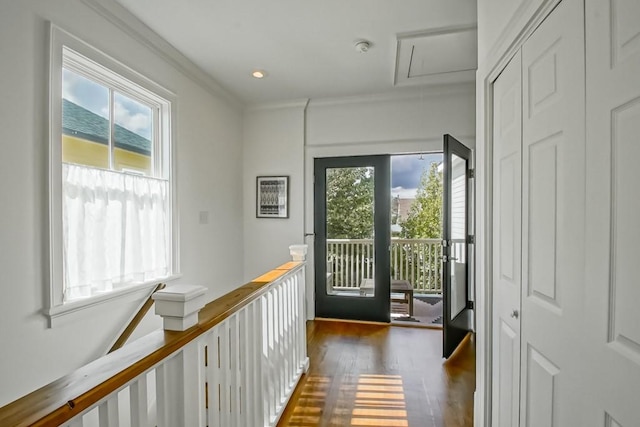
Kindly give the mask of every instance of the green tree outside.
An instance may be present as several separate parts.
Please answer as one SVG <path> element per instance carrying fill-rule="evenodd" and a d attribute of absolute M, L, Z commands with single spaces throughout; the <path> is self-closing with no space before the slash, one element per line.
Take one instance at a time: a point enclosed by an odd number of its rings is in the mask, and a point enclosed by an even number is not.
<path fill-rule="evenodd" d="M 405 220 L 399 221 L 402 228 L 401 235 L 404 238 L 409 238 L 413 239 L 422 238 L 441 238 L 442 234 L 443 181 L 443 177 L 442 172 L 438 172 L 438 163 L 432 163 L 428 171 L 423 171 L 415 199 L 410 209 L 408 216 Z"/>
<path fill-rule="evenodd" d="M 374 230 L 374 177 L 372 168 L 362 167 L 352 167 L 350 168 L 332 168 L 327 170 L 326 177 L 326 215 L 327 239 L 372 239 Z M 361 279 L 371 277 L 373 270 L 373 246 L 372 241 L 370 245 L 364 244 L 352 246 L 347 252 L 343 248 L 327 252 L 328 267 L 332 273 L 331 278 L 333 287 L 352 287 L 359 286 Z M 354 264 L 362 262 L 362 257 L 366 257 L 363 270 L 356 275 L 354 269 Z"/>
<path fill-rule="evenodd" d="M 406 219 L 399 221 L 402 228 L 400 235 L 406 239 L 441 239 L 442 233 L 443 187 L 443 174 L 438 170 L 438 163 L 432 163 L 428 171 L 423 171 L 417 191 L 415 200 L 412 204 Z M 437 292 L 441 291 L 440 270 L 441 264 L 439 258 L 441 246 L 429 244 L 403 244 L 400 262 L 409 266 L 409 271 L 404 273 L 413 278 L 413 286 L 418 289 L 429 289 Z M 435 277 L 435 283 L 431 282 Z"/>
<path fill-rule="evenodd" d="M 372 238 L 374 219 L 373 214 L 374 192 L 374 178 L 372 168 L 361 167 L 327 169 L 326 202 L 327 239 L 357 239 Z"/>

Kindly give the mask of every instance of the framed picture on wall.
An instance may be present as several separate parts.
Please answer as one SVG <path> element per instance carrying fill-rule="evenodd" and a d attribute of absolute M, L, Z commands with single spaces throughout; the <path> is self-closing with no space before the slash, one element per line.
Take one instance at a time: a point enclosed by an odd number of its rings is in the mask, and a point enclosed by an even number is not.
<path fill-rule="evenodd" d="M 256 217 L 261 218 L 289 218 L 288 205 L 289 183 L 289 176 L 257 176 L 256 201 Z"/>

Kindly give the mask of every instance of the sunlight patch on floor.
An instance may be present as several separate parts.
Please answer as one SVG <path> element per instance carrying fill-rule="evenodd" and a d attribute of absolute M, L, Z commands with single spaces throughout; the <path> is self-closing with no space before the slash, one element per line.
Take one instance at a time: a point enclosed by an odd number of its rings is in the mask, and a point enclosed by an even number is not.
<path fill-rule="evenodd" d="M 384 427 L 408 427 L 408 422 L 402 376 L 396 375 L 367 375 L 363 374 L 356 377 L 334 378 L 323 376 L 309 376 L 306 380 L 300 395 L 297 405 L 294 409 L 288 425 L 301 427 L 318 426 L 325 408 L 325 399 L 328 393 L 337 393 L 341 396 L 340 400 L 343 404 L 330 408 L 333 425 L 367 426 Z M 345 415 L 351 417 L 347 425 L 345 422 Z"/>
<path fill-rule="evenodd" d="M 350 426 L 404 427 L 408 426 L 407 414 L 405 404 L 405 398 L 401 375 L 360 375 L 357 384 L 356 398 L 352 412 Z"/>

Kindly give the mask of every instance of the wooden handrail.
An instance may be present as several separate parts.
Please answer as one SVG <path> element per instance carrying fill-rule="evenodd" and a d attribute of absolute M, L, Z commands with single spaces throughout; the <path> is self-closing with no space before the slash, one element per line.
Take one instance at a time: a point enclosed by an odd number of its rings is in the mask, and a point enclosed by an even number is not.
<path fill-rule="evenodd" d="M 45 427 L 61 425 L 94 405 L 110 394 L 118 390 L 175 352 L 214 327 L 269 290 L 273 281 L 298 270 L 304 264 L 300 262 L 288 262 L 242 286 L 209 303 L 200 311 L 198 324 L 183 332 L 177 332 L 158 330 L 130 343 L 119 349 L 86 365 L 71 373 L 5 406 L 0 409 L 0 427 Z"/>
<path fill-rule="evenodd" d="M 146 300 L 124 330 L 117 339 L 108 352 L 108 354 L 122 347 L 130 337 L 139 324 L 145 316 L 154 303 L 153 296 L 154 293 L 165 288 L 167 284 L 159 283 L 149 295 Z"/>

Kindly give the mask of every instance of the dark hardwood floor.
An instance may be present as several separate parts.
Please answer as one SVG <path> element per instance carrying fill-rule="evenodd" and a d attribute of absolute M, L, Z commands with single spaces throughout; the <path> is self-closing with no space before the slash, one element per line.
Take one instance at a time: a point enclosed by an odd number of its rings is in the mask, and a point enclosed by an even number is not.
<path fill-rule="evenodd" d="M 442 331 L 372 324 L 325 321 L 311 321 L 307 326 L 310 369 L 300 382 L 278 425 L 305 427 L 319 426 L 430 427 L 465 427 L 473 425 L 473 395 L 475 388 L 475 349 L 473 337 L 469 335 L 455 354 L 446 363 L 442 358 Z"/>

